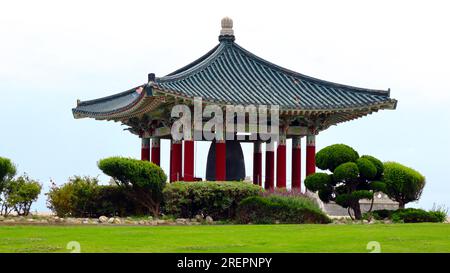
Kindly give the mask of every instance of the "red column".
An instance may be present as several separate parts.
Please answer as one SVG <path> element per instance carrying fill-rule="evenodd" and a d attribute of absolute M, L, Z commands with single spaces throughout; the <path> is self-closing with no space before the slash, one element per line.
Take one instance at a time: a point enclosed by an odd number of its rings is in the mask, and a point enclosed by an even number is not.
<path fill-rule="evenodd" d="M 173 182 L 173 166 L 174 168 L 173 159 L 174 161 L 173 152 L 173 142 L 171 139 L 170 148 L 170 164 L 169 177 L 169 181 L 172 182 Z"/>
<path fill-rule="evenodd" d="M 216 181 L 225 181 L 226 179 L 226 142 L 223 140 L 217 140 L 215 146 L 216 144 Z"/>
<path fill-rule="evenodd" d="M 180 141 L 172 141 L 171 148 L 171 165 L 170 169 L 171 169 L 170 181 L 172 182 L 182 180 L 182 142 Z"/>
<path fill-rule="evenodd" d="M 193 181 L 194 179 L 194 141 L 192 140 L 185 140 L 184 143 L 184 181 Z"/>
<path fill-rule="evenodd" d="M 294 189 L 300 191 L 301 189 L 301 138 L 300 136 L 296 136 L 292 138 L 292 189 Z"/>
<path fill-rule="evenodd" d="M 286 188 L 286 140 L 284 135 L 280 135 L 280 138 L 277 149 L 277 178 L 276 182 L 277 188 Z"/>
<path fill-rule="evenodd" d="M 160 139 L 158 138 L 152 138 L 151 143 L 152 143 L 151 148 L 151 162 L 159 166 L 160 166 Z"/>
<path fill-rule="evenodd" d="M 315 135 L 308 135 L 307 138 L 306 157 L 306 176 L 310 175 L 315 173 L 316 164 L 315 163 Z"/>
<path fill-rule="evenodd" d="M 150 140 L 151 139 L 142 137 L 141 152 L 141 160 L 148 161 L 150 160 Z"/>
<path fill-rule="evenodd" d="M 266 171 L 265 180 L 265 186 L 264 184 L 265 189 L 273 189 L 274 187 L 274 144 L 273 142 L 269 142 L 267 143 L 266 144 L 266 168 L 265 173 Z"/>
<path fill-rule="evenodd" d="M 262 158 L 261 143 L 260 141 L 256 141 L 252 144 L 254 145 L 253 160 L 253 184 L 261 186 L 262 184 Z"/>

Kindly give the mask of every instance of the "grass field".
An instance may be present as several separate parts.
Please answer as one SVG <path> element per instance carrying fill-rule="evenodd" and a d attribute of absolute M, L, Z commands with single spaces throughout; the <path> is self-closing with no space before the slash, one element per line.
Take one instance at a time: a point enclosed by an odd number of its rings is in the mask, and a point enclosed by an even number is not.
<path fill-rule="evenodd" d="M 82 252 L 370 252 L 366 248 L 368 242 L 373 241 L 379 242 L 381 246 L 381 252 L 450 252 L 450 224 L 376 224 L 372 225 L 235 225 L 195 226 L 159 226 L 155 227 L 143 226 L 43 226 L 0 226 L 0 252 L 70 252 L 66 248 L 68 241 L 76 241 L 80 243 Z"/>

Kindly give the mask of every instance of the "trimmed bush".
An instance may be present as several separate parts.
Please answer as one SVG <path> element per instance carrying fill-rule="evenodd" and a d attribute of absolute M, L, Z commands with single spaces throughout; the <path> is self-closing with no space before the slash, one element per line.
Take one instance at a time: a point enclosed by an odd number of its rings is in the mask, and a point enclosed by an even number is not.
<path fill-rule="evenodd" d="M 191 218 L 198 214 L 208 215 L 218 220 L 225 219 L 231 219 L 235 217 L 236 208 L 240 201 L 248 197 L 261 194 L 261 187 L 252 184 L 241 182 L 176 182 L 167 185 L 163 191 L 164 197 L 164 209 L 165 213 L 176 217 Z"/>
<path fill-rule="evenodd" d="M 415 223 L 428 222 L 443 222 L 446 218 L 442 219 L 442 216 L 435 213 L 435 211 L 430 212 L 424 211 L 426 210 L 411 208 L 407 208 L 409 209 L 399 209 L 393 213 L 391 217 L 393 222 Z"/>
<path fill-rule="evenodd" d="M 125 189 L 125 191 L 128 195 L 139 203 L 155 216 L 159 216 L 160 206 L 163 196 L 162 191 L 168 178 L 160 167 L 150 162 L 128 158 L 118 157 L 111 157 L 100 160 L 98 163 L 99 168 L 106 174 L 112 177 L 117 184 Z"/>
<path fill-rule="evenodd" d="M 384 165 L 384 175 L 382 180 L 385 184 L 385 191 L 388 196 L 394 201 L 399 202 L 399 207 L 404 208 L 407 203 L 418 200 L 422 193 L 423 189 L 425 185 L 425 177 L 415 170 L 398 163 L 394 162 L 386 162 Z"/>
<path fill-rule="evenodd" d="M 307 189 L 314 192 L 322 190 L 328 187 L 332 182 L 333 181 L 331 176 L 325 173 L 316 173 L 311 175 L 307 176 L 304 182 Z"/>
<path fill-rule="evenodd" d="M 246 198 L 239 204 L 236 217 L 237 222 L 243 224 L 247 223 L 260 224 L 287 223 L 291 224 L 314 223 L 318 223 L 323 224 L 331 222 L 327 215 L 321 211 L 317 204 L 311 199 L 304 197 L 287 197 L 274 195 L 265 197 L 261 196 L 257 196 Z"/>
<path fill-rule="evenodd" d="M 375 179 L 381 179 L 382 176 L 384 171 L 384 166 L 382 162 L 378 159 L 372 156 L 368 155 L 364 155 L 360 157 L 362 158 L 360 159 L 366 159 L 370 161 L 375 167 L 377 171 L 376 170 L 376 174 L 374 178 Z"/>
<path fill-rule="evenodd" d="M 377 174 L 377 168 L 372 162 L 372 161 L 366 158 L 362 158 L 362 157 L 356 161 L 357 167 L 360 173 L 361 177 L 367 179 L 367 180 L 371 180 L 375 178 Z"/>
<path fill-rule="evenodd" d="M 99 185 L 97 178 L 75 176 L 74 178 L 70 178 L 68 183 L 58 187 L 54 183 L 47 195 L 47 205 L 58 217 L 98 217 L 103 215 L 110 216 L 118 215 L 122 217 L 132 215 L 141 215 L 145 213 L 145 208 L 128 198 L 123 188 L 113 185 Z"/>
<path fill-rule="evenodd" d="M 335 168 L 344 163 L 351 162 L 355 162 L 359 157 L 358 153 L 351 147 L 344 144 L 334 144 L 336 145 L 331 145 L 324 148 L 319 151 L 316 155 L 316 163 L 317 167 L 323 170 L 329 170 L 333 172 Z"/>
<path fill-rule="evenodd" d="M 358 165 L 352 162 L 348 162 L 340 165 L 334 170 L 334 179 L 336 182 L 340 182 L 349 183 L 356 181 L 356 180 L 359 176 L 360 171 L 359 173 Z"/>

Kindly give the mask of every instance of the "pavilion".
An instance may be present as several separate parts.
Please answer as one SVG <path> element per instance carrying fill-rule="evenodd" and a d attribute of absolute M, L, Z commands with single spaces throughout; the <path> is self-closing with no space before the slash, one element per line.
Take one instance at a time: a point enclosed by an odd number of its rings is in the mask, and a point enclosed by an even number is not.
<path fill-rule="evenodd" d="M 226 17 L 222 20 L 219 44 L 197 60 L 163 77 L 157 77 L 151 72 L 146 83 L 114 95 L 89 101 L 77 101 L 77 106 L 72 110 L 75 118 L 93 118 L 97 120 L 112 120 L 126 125 L 128 130 L 142 139 L 141 158 L 160 165 L 160 138 L 171 139 L 171 110 L 174 105 L 183 104 L 193 108 L 194 98 L 201 97 L 204 105 L 215 104 L 224 107 L 228 105 L 278 105 L 280 110 L 279 140 L 276 146 L 267 141 L 265 156 L 265 181 L 262 181 L 262 154 L 261 146 L 264 142 L 258 139 L 253 141 L 253 183 L 269 188 L 286 188 L 286 139 L 292 138 L 292 167 L 291 180 L 293 189 L 300 189 L 301 181 L 301 139 L 306 136 L 306 176 L 315 172 L 315 139 L 317 134 L 333 125 L 359 118 L 384 109 L 396 109 L 397 100 L 390 98 L 390 90 L 378 90 L 362 88 L 339 84 L 310 77 L 281 67 L 254 55 L 235 43 L 232 20 Z M 191 136 L 179 141 L 172 140 L 170 158 L 170 181 L 194 181 L 194 149 L 195 141 Z M 227 153 L 227 141 L 217 140 L 212 143 L 215 147 L 215 160 L 210 161 L 215 165 L 215 180 L 220 181 L 226 180 L 228 160 L 231 155 Z"/>

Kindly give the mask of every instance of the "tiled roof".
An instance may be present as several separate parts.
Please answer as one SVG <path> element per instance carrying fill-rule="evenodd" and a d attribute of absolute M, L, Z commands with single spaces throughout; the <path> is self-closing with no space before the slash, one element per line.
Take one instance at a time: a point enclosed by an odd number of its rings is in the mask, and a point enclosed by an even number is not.
<path fill-rule="evenodd" d="M 106 115 L 109 113 L 111 114 L 119 111 L 128 109 L 133 105 L 144 95 L 142 92 L 144 86 L 140 86 L 121 93 L 106 97 L 88 101 L 79 102 L 76 108 L 72 109 L 74 114 L 74 115 L 81 114 L 89 116 L 90 115 L 102 114 Z"/>
<path fill-rule="evenodd" d="M 157 78 L 153 86 L 171 93 L 193 97 L 201 97 L 205 100 L 236 104 L 245 104 L 278 105 L 282 108 L 307 110 L 320 109 L 336 109 L 358 107 L 388 102 L 396 103 L 389 97 L 389 91 L 359 88 L 316 79 L 281 67 L 260 58 L 231 41 L 225 40 L 207 54 L 191 64 L 164 77 Z"/>
<path fill-rule="evenodd" d="M 349 109 L 382 105 L 386 108 L 395 109 L 397 101 L 391 98 L 388 90 L 377 90 L 354 87 L 326 81 L 307 76 L 281 67 L 256 56 L 235 43 L 233 39 L 221 39 L 220 43 L 205 55 L 190 64 L 163 77 L 156 78 L 145 85 L 111 96 L 91 101 L 81 102 L 73 109 L 74 117 L 95 117 L 99 115 L 104 116 L 126 110 L 134 106 L 143 96 L 152 96 L 151 89 L 156 89 L 166 93 L 189 98 L 200 97 L 205 101 L 230 104 L 279 105 L 281 109 L 294 110 L 332 110 Z"/>

